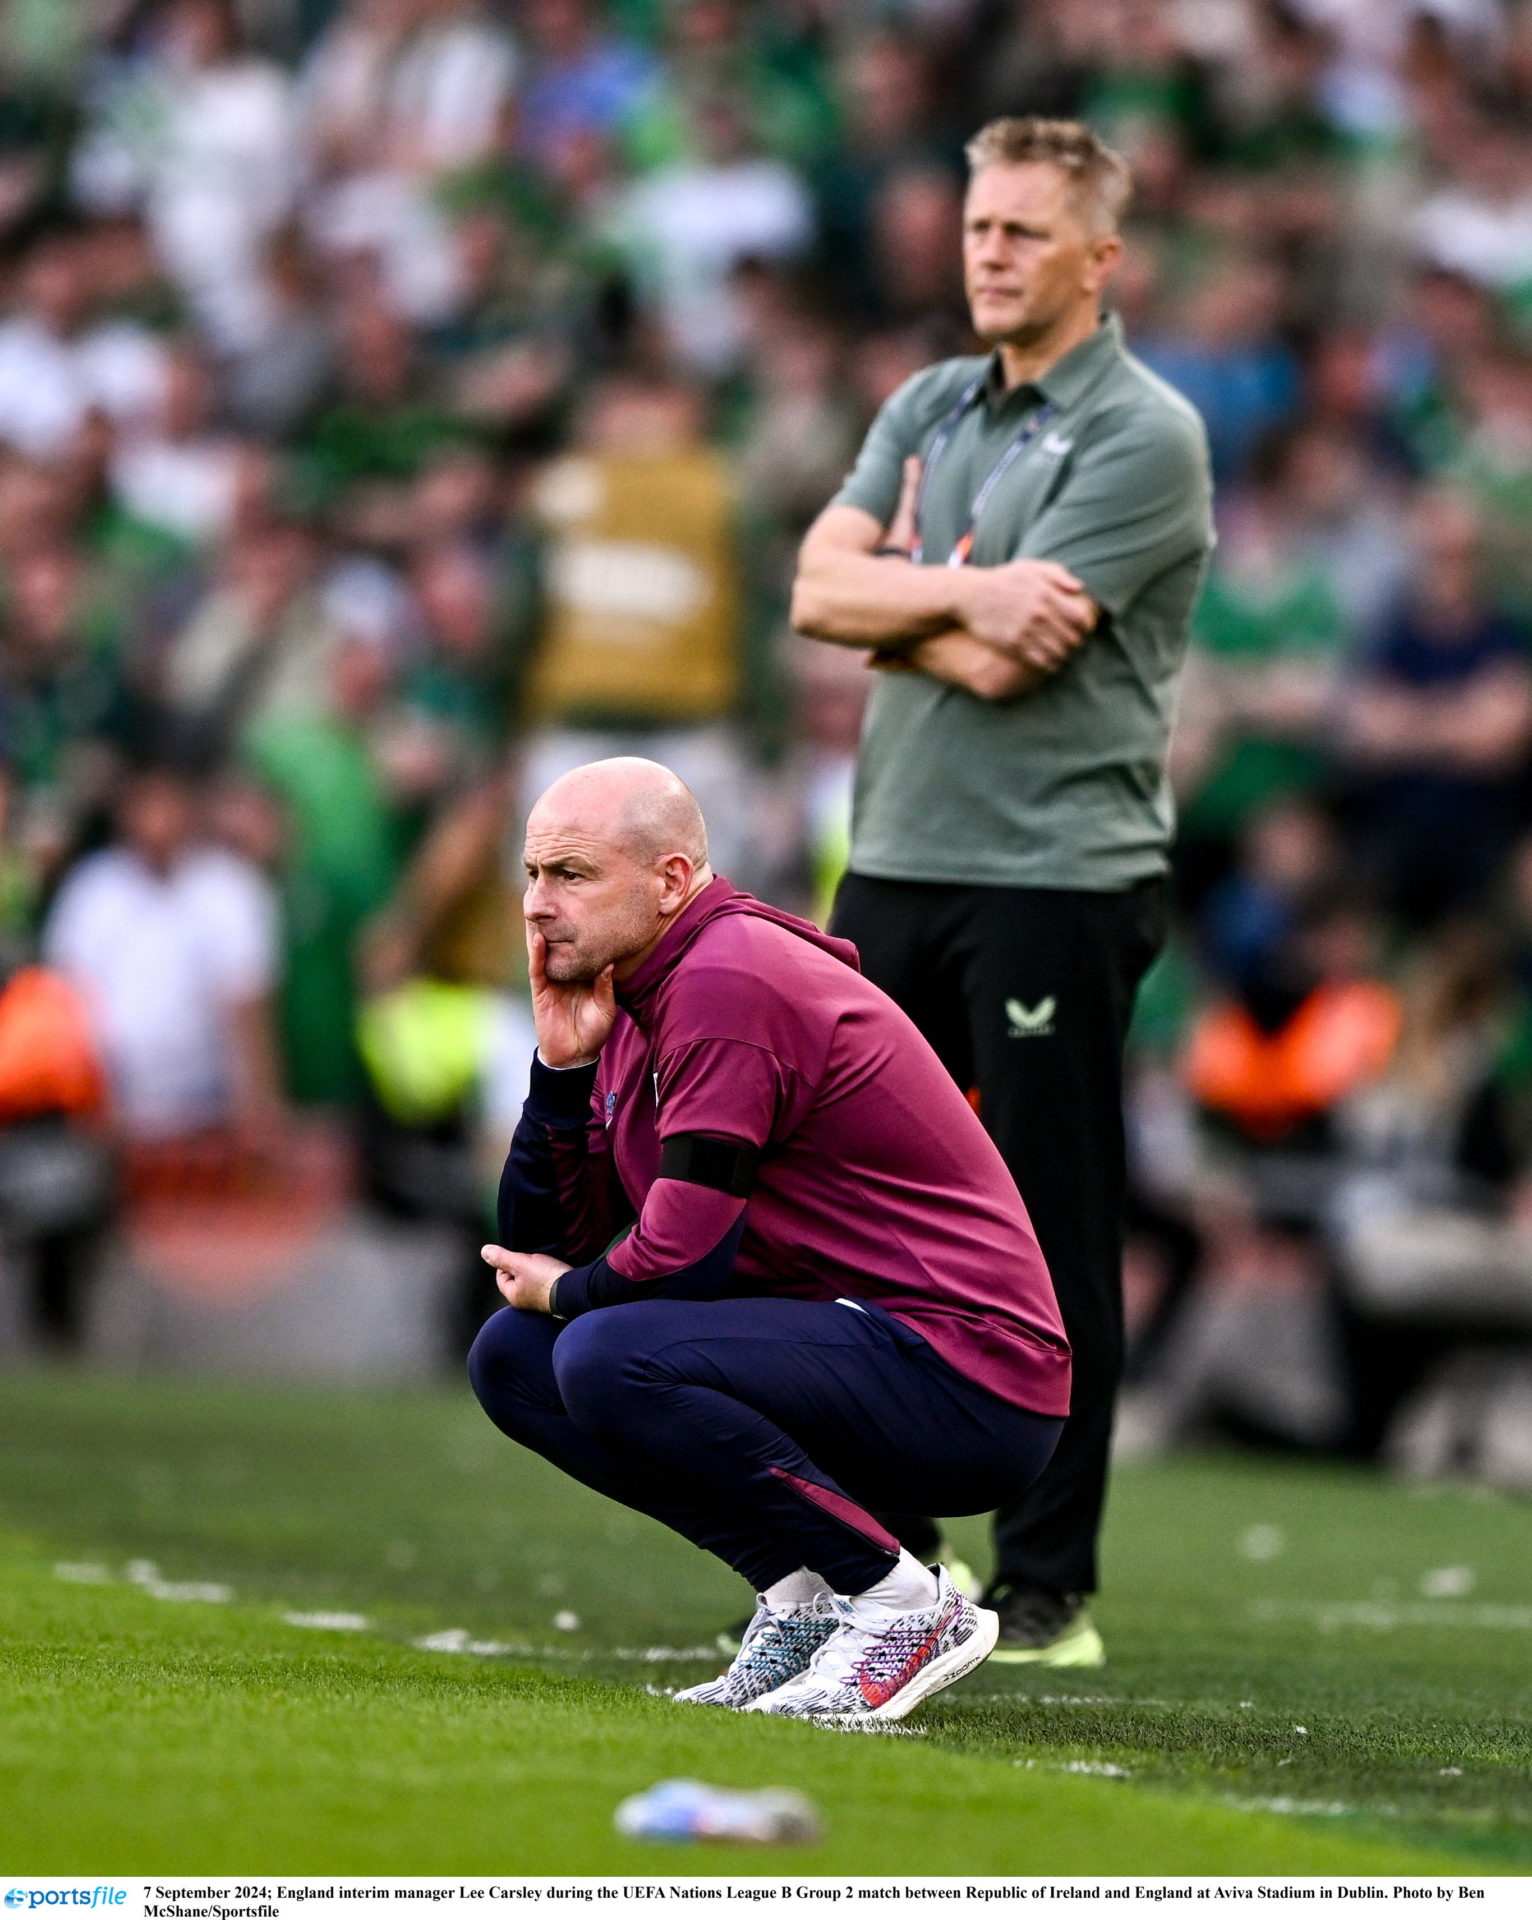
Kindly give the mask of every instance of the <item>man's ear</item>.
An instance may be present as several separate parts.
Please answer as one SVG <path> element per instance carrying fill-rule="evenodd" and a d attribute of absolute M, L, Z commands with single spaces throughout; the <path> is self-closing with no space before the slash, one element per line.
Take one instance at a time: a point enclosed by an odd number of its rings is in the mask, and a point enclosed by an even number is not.
<path fill-rule="evenodd" d="M 1110 281 L 1121 263 L 1125 251 L 1122 239 L 1116 233 L 1101 237 L 1093 246 L 1089 256 L 1086 275 L 1086 284 L 1091 291 L 1098 292 Z"/>
<path fill-rule="evenodd" d="M 660 913 L 667 915 L 675 913 L 685 901 L 696 870 L 685 854 L 675 853 L 665 857 L 660 864 L 660 872 L 664 883 L 659 905 Z"/>

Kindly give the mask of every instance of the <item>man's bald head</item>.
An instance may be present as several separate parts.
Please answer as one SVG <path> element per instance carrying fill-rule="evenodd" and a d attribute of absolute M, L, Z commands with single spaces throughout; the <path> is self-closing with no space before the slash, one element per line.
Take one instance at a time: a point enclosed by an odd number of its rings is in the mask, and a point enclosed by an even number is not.
<path fill-rule="evenodd" d="M 671 852 L 683 853 L 696 869 L 706 865 L 708 853 L 706 827 L 697 799 L 675 773 L 659 763 L 636 756 L 620 756 L 578 767 L 554 782 L 537 801 L 529 823 L 570 825 L 614 845 L 645 866 Z"/>
<path fill-rule="evenodd" d="M 621 757 L 587 764 L 558 779 L 537 801 L 528 820 L 524 861 L 528 880 L 523 909 L 533 941 L 541 938 L 543 964 L 550 982 L 592 980 L 610 964 L 621 978 L 649 951 L 683 905 L 711 881 L 705 824 L 694 795 L 674 773 L 657 763 L 637 757 Z"/>

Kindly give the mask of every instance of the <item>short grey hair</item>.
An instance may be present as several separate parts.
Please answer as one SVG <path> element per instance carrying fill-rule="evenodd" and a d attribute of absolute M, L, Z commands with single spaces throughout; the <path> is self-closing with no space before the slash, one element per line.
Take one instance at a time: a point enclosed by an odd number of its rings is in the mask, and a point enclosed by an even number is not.
<path fill-rule="evenodd" d="M 1127 161 L 1081 122 L 1035 116 L 997 118 L 983 126 L 965 147 L 971 175 L 988 166 L 1042 163 L 1057 167 L 1068 178 L 1075 207 L 1091 230 L 1099 235 L 1116 231 L 1131 198 L 1132 180 Z"/>

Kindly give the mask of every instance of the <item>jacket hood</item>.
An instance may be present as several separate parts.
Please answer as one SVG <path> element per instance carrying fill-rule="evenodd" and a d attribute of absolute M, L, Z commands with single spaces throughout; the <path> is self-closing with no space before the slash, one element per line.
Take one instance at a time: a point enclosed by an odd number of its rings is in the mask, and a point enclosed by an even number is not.
<path fill-rule="evenodd" d="M 825 933 L 812 923 L 767 904 L 739 890 L 721 875 L 709 883 L 681 912 L 634 974 L 616 987 L 618 1003 L 637 1018 L 703 929 L 718 919 L 740 915 L 763 919 L 816 947 L 859 972 L 859 952 L 851 942 Z"/>

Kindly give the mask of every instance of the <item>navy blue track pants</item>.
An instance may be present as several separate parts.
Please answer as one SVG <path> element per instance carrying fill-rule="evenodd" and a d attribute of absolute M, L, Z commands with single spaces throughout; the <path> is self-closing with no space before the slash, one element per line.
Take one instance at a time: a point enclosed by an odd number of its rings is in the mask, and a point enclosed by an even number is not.
<path fill-rule="evenodd" d="M 657 1299 L 597 1309 L 567 1324 L 508 1307 L 484 1324 L 468 1360 L 474 1392 L 497 1427 L 587 1486 L 661 1522 L 723 1559 L 759 1590 L 803 1566 L 818 1572 L 838 1593 L 861 1593 L 889 1572 L 899 1548 L 869 1509 L 955 1514 L 987 1511 L 1025 1491 L 1048 1464 L 1063 1421 L 1014 1407 L 960 1376 L 918 1335 L 879 1309 L 779 1298 L 706 1302 Z"/>

